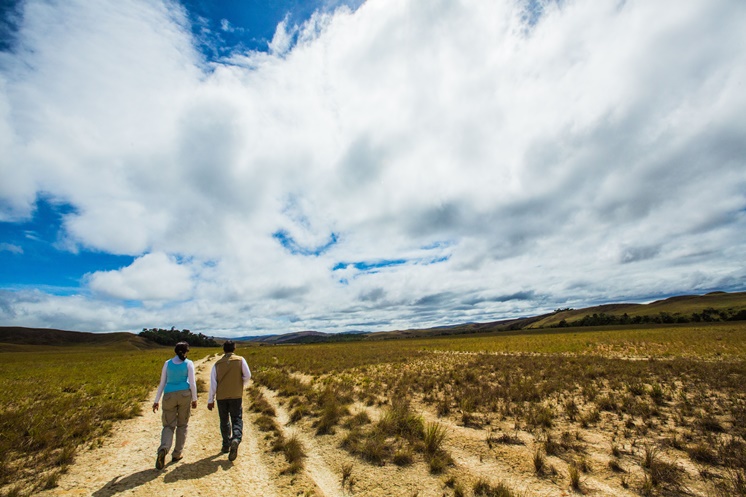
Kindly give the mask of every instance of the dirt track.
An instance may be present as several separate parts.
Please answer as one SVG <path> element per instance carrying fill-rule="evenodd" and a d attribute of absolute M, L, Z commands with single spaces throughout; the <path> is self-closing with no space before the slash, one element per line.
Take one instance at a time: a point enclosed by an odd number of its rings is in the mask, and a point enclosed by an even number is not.
<path fill-rule="evenodd" d="M 245 411 L 244 436 L 237 460 L 229 463 L 226 454 L 220 453 L 221 443 L 217 410 L 208 411 L 206 407 L 206 394 L 200 394 L 197 409 L 192 412 L 183 460 L 172 464 L 168 456 L 165 470 L 156 470 L 154 466 L 161 428 L 161 413 L 152 413 L 152 397 L 143 403 L 144 415 L 116 424 L 112 435 L 98 448 L 80 453 L 71 469 L 59 479 L 59 487 L 39 494 L 46 496 L 87 496 L 100 497 L 121 496 L 243 495 L 268 496 L 297 495 L 283 491 L 276 480 L 277 471 L 263 459 L 265 452 L 259 447 L 261 436 L 253 426 Z M 214 359 L 197 365 L 197 376 L 207 383 Z"/>

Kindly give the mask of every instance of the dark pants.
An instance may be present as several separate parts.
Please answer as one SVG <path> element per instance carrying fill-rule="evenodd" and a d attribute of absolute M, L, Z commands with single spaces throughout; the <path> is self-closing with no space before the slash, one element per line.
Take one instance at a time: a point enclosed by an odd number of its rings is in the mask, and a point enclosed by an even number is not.
<path fill-rule="evenodd" d="M 224 448 L 229 446 L 232 440 L 236 440 L 240 443 L 242 439 L 242 430 L 243 426 L 242 413 L 242 398 L 230 399 L 217 400 L 217 404 L 220 421 L 220 427 L 222 438 L 222 443 Z"/>

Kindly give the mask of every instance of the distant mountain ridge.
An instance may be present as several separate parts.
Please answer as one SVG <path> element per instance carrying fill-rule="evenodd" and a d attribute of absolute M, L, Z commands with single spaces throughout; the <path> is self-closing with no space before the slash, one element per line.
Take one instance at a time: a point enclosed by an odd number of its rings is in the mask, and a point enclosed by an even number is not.
<path fill-rule="evenodd" d="M 127 348 L 146 349 L 158 347 L 155 343 L 129 332 L 98 333 L 42 328 L 8 327 L 0 327 L 0 344 L 57 346 L 74 345 L 108 345 L 117 344 Z"/>
<path fill-rule="evenodd" d="M 379 332 L 352 331 L 340 333 L 328 333 L 310 330 L 280 334 L 231 338 L 235 341 L 263 345 L 295 344 L 424 337 L 484 333 L 529 329 L 552 328 L 563 325 L 574 326 L 588 316 L 626 316 L 630 318 L 665 316 L 674 321 L 699 315 L 721 321 L 723 316 L 729 316 L 733 319 L 741 319 L 746 316 L 746 292 L 712 292 L 704 295 L 682 295 L 659 300 L 647 304 L 621 303 L 607 304 L 578 309 L 558 309 L 554 312 L 535 316 L 482 323 L 468 323 L 422 329 L 413 329 Z M 52 346 L 77 345 L 118 345 L 126 348 L 139 349 L 160 347 L 155 343 L 129 332 L 97 333 L 38 328 L 10 327 L 0 327 L 0 351 L 16 350 L 20 347 L 41 345 Z"/>
<path fill-rule="evenodd" d="M 334 333 L 330 333 L 308 330 L 304 331 L 283 334 L 279 334 L 260 336 L 248 336 L 231 339 L 238 342 L 250 342 L 262 344 L 317 343 L 335 341 L 350 341 L 362 339 L 364 335 L 369 335 L 369 332 L 354 331 L 350 332 Z"/>

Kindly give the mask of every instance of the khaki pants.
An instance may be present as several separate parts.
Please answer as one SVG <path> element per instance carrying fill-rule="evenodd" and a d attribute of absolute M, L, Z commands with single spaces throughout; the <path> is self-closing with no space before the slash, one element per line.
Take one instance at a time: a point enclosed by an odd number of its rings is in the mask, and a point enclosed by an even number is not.
<path fill-rule="evenodd" d="M 158 450 L 165 449 L 167 453 L 171 447 L 175 430 L 176 436 L 176 441 L 173 453 L 173 457 L 180 457 L 186 440 L 188 420 L 190 416 L 191 402 L 191 390 L 180 390 L 164 394 L 162 405 L 162 420 L 163 428 L 161 436 L 161 444 Z"/>

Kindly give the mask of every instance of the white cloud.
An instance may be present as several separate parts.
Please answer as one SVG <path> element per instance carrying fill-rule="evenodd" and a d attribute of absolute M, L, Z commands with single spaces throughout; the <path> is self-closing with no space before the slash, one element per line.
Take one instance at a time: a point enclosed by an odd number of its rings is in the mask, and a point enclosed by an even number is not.
<path fill-rule="evenodd" d="M 288 20 L 287 17 L 278 24 L 273 38 L 269 44 L 270 53 L 276 56 L 283 56 L 288 52 L 292 45 L 295 36 L 297 32 L 297 27 L 287 27 Z"/>
<path fill-rule="evenodd" d="M 191 272 L 189 268 L 163 253 L 151 253 L 136 259 L 130 266 L 114 271 L 95 272 L 89 276 L 89 285 L 92 290 L 107 297 L 118 299 L 149 302 L 154 301 L 173 301 L 184 300 L 190 297 L 192 291 Z"/>
<path fill-rule="evenodd" d="M 36 191 L 45 190 L 77 207 L 64 221 L 68 244 L 139 257 L 130 268 L 93 274 L 88 282 L 95 296 L 168 304 L 159 309 L 124 309 L 109 299 L 100 304 L 124 330 L 138 315 L 147 327 L 176 318 L 192 320 L 183 327 L 239 334 L 312 328 L 333 331 L 356 326 L 386 328 L 494 319 L 538 312 L 561 305 L 713 289 L 743 289 L 746 215 L 746 97 L 745 4 L 737 0 L 694 0 L 686 3 L 578 0 L 547 5 L 535 24 L 527 25 L 523 3 L 511 0 L 461 3 L 370 0 L 354 12 L 347 8 L 314 16 L 303 26 L 278 25 L 268 53 L 251 52 L 208 65 L 194 49 L 184 12 L 176 4 L 131 1 L 114 4 L 27 2 L 17 51 L 0 55 L 0 144 L 7 153 L 0 158 L 2 219 L 27 216 Z M 340 263 L 376 263 L 404 261 L 363 271 L 352 265 L 333 270 Z M 26 306 L 15 300 L 6 309 Z"/>
<path fill-rule="evenodd" d="M 5 251 L 10 252 L 14 254 L 23 254 L 23 251 L 24 252 L 22 247 L 14 244 L 8 243 L 0 243 L 0 251 Z"/>

